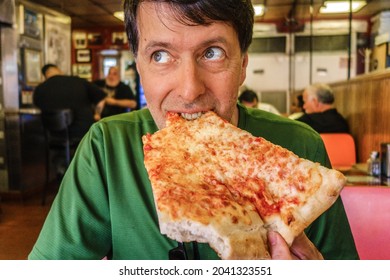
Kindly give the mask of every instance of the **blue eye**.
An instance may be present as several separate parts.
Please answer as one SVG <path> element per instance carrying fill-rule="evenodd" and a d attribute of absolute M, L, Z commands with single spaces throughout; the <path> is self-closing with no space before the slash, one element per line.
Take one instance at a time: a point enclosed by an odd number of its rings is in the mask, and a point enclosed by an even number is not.
<path fill-rule="evenodd" d="M 170 57 L 168 53 L 164 51 L 156 51 L 158 52 L 154 52 L 152 55 L 153 60 L 158 63 L 167 63 L 170 59 Z"/>
<path fill-rule="evenodd" d="M 207 49 L 204 55 L 205 58 L 209 60 L 217 60 L 222 58 L 224 54 L 223 50 L 219 48 L 215 47 L 213 47 L 208 49 Z"/>

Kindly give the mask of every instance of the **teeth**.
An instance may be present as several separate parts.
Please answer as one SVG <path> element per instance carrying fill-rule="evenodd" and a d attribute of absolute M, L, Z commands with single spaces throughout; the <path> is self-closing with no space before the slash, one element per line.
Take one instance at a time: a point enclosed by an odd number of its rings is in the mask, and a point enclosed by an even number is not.
<path fill-rule="evenodd" d="M 182 117 L 187 120 L 194 120 L 198 118 L 202 115 L 202 112 L 197 112 L 199 113 L 192 113 L 194 114 L 186 113 L 181 113 L 181 117 Z"/>

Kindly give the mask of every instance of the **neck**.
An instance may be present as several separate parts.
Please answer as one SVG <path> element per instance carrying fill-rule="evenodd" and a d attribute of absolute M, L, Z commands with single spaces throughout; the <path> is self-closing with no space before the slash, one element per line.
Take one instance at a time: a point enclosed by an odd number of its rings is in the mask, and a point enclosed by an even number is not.
<path fill-rule="evenodd" d="M 323 112 L 325 111 L 333 108 L 333 105 L 331 104 L 322 104 L 321 102 L 321 105 L 319 109 L 321 109 L 318 111 Z"/>
<path fill-rule="evenodd" d="M 111 87 L 116 87 L 119 83 L 119 81 L 111 81 L 107 79 L 106 81 L 106 85 L 107 85 Z"/>

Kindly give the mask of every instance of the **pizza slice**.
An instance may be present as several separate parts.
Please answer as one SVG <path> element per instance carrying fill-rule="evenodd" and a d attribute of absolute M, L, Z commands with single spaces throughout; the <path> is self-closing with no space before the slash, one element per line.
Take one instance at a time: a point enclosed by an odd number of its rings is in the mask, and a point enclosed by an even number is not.
<path fill-rule="evenodd" d="M 222 259 L 269 259 L 266 234 L 268 230 L 278 231 L 290 245 L 296 236 L 300 233 L 321 214 L 333 204 L 346 182 L 345 177 L 338 171 L 326 168 L 317 163 L 300 158 L 293 153 L 260 137 L 256 137 L 222 119 L 213 112 L 207 112 L 197 119 L 189 121 L 173 113 L 167 114 L 167 127 L 155 133 L 143 136 L 144 150 L 144 161 L 152 186 L 161 233 L 180 242 L 196 241 L 209 243 Z"/>

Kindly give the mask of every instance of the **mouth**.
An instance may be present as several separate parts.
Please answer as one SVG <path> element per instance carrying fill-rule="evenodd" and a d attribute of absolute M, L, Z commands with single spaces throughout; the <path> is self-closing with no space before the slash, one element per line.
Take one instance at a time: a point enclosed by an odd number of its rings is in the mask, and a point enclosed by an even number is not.
<path fill-rule="evenodd" d="M 188 120 L 194 120 L 199 118 L 206 112 L 199 112 L 195 113 L 180 113 L 180 116 L 185 119 Z"/>

